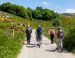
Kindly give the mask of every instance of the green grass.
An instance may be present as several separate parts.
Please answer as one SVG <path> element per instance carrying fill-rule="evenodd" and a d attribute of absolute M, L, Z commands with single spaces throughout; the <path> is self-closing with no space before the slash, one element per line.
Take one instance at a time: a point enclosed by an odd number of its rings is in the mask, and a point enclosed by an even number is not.
<path fill-rule="evenodd" d="M 66 37 L 69 32 L 70 32 L 72 31 L 68 31 L 75 28 L 75 17 L 73 16 L 68 16 L 60 15 L 60 20 L 62 27 L 63 30 L 65 34 L 64 39 Z M 75 54 L 75 49 L 71 51 L 69 51 Z M 66 44 L 66 46 L 67 46 L 67 45 Z"/>
<path fill-rule="evenodd" d="M 3 12 L 0 11 L 0 15 L 3 16 L 5 16 L 4 18 L 0 17 L 0 58 L 16 58 L 19 52 L 22 47 L 23 42 L 25 37 L 25 25 L 30 24 L 30 27 L 31 25 L 32 29 L 36 29 L 38 26 L 39 25 L 43 27 L 43 29 L 44 33 L 42 33 L 46 36 L 48 36 L 47 32 L 48 32 L 49 27 L 50 29 L 50 22 L 49 21 L 37 20 L 33 19 L 32 21 L 30 20 L 24 19 L 20 17 L 15 16 L 11 14 Z M 13 29 L 15 30 L 15 35 L 13 39 L 13 36 Z M 6 16 L 9 16 L 11 17 L 6 19 Z M 25 24 L 22 26 L 20 26 L 20 24 Z M 15 29 L 14 28 L 12 28 L 14 25 Z"/>
<path fill-rule="evenodd" d="M 17 55 L 19 51 L 22 46 L 22 45 L 24 38 L 24 33 L 20 32 L 16 32 L 15 30 L 15 34 L 14 39 L 12 35 L 12 30 L 0 29 L 0 58 L 16 58 L 16 54 Z"/>
<path fill-rule="evenodd" d="M 17 56 L 17 55 L 22 47 L 25 36 L 25 34 L 26 33 L 22 32 L 24 29 L 26 27 L 20 26 L 20 22 L 21 23 L 23 18 L 18 17 L 11 14 L 6 13 L 4 12 L 0 12 L 1 17 L 2 16 L 5 16 L 4 18 L 0 17 L 0 58 L 16 58 Z M 7 16 L 10 16 L 12 18 L 7 18 L 9 20 L 6 20 L 6 15 Z M 13 35 L 13 29 L 14 29 L 15 33 L 14 34 L 14 38 Z M 15 29 L 13 28 L 10 27 L 12 27 L 15 26 Z M 23 30 L 21 31 L 19 30 Z M 3 20 L 2 21 L 2 19 L 3 19 Z"/>
<path fill-rule="evenodd" d="M 6 18 L 4 18 L 0 17 L 0 58 L 16 58 L 22 46 L 23 40 L 24 42 L 25 32 L 25 28 L 27 27 L 24 27 L 28 24 L 31 24 L 29 25 L 33 28 L 31 29 L 36 29 L 38 26 L 39 25 L 43 27 L 43 34 L 50 39 L 48 33 L 49 28 L 50 30 L 51 25 L 50 21 L 37 20 L 33 19 L 34 20 L 28 20 L 14 15 L 0 11 L 0 16 L 6 16 L 4 17 L 8 16 L 11 18 L 7 18 L 7 21 Z M 67 16 L 67 18 L 63 16 L 60 17 L 61 23 L 61 25 L 64 32 L 65 36 L 67 35 L 70 29 L 74 28 L 75 27 L 71 26 L 75 24 L 75 19 L 74 21 L 75 18 L 73 17 L 74 18 L 70 18 L 72 19 L 71 22 L 69 21 L 65 21 L 69 18 Z M 12 29 L 9 29 L 12 27 L 15 26 L 15 30 L 14 28 L 15 32 L 15 36 L 13 39 L 12 32 L 13 32 Z M 63 22 L 69 22 L 68 24 L 70 25 L 68 25 L 65 23 Z M 74 53 L 75 53 L 75 50 L 71 51 Z M 20 24 L 23 24 L 23 26 L 20 26 Z M 55 27 L 56 32 L 57 30 L 57 28 Z M 4 21 L 2 21 L 3 18 Z M 54 39 L 57 40 L 57 38 Z"/>
<path fill-rule="evenodd" d="M 70 51 L 74 54 L 75 54 L 75 50 Z"/>

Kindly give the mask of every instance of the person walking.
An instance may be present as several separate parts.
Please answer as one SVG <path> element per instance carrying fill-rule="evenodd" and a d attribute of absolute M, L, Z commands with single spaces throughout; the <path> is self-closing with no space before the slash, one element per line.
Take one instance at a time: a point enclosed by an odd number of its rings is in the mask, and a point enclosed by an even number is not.
<path fill-rule="evenodd" d="M 58 30 L 57 35 L 58 41 L 57 48 L 55 49 L 63 51 L 63 46 L 62 42 L 64 35 L 63 31 L 62 31 L 61 27 L 58 27 Z"/>
<path fill-rule="evenodd" d="M 42 39 L 42 28 L 43 27 L 39 26 L 38 27 L 36 30 L 36 36 L 37 46 L 39 46 L 40 47 Z"/>
<path fill-rule="evenodd" d="M 30 44 L 30 40 L 32 31 L 31 27 L 28 25 L 26 29 L 26 34 L 27 40 L 27 44 Z"/>
<path fill-rule="evenodd" d="M 51 39 L 51 44 L 55 43 L 54 42 L 54 40 L 55 32 L 54 27 L 50 27 L 52 28 L 48 31 L 48 33 Z"/>

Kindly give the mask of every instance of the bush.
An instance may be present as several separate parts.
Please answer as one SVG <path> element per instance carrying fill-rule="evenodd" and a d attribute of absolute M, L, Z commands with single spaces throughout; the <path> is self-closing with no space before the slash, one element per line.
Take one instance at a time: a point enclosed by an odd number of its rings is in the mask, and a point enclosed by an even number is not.
<path fill-rule="evenodd" d="M 64 36 L 66 37 L 63 39 L 63 42 L 64 48 L 68 50 L 68 51 L 72 51 L 75 50 L 75 29 L 72 29 L 68 31 L 70 32 L 66 35 L 68 36 Z"/>
<path fill-rule="evenodd" d="M 60 26 L 60 21 L 56 19 L 53 21 L 53 26 L 56 27 Z"/>
<path fill-rule="evenodd" d="M 23 7 L 25 6 L 20 6 L 15 4 L 9 3 L 11 2 L 7 2 L 0 5 L 0 10 L 6 12 L 19 16 L 23 18 L 32 20 L 32 18 L 36 19 L 49 20 L 56 18 L 57 14 L 52 10 L 41 8 L 43 7 L 38 7 L 34 10 L 32 10 L 32 9 L 28 7 L 28 8 Z"/>

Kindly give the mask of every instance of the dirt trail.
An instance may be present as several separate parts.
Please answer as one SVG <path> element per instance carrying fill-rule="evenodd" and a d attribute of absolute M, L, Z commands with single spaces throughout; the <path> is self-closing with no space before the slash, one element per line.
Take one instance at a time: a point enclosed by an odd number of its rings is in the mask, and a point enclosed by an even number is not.
<path fill-rule="evenodd" d="M 58 52 L 60 51 L 55 51 L 56 45 L 57 44 L 50 44 L 50 42 L 44 35 L 43 37 L 42 44 L 41 48 L 40 48 L 33 44 L 36 44 L 35 31 L 34 29 L 32 33 L 31 44 L 33 45 L 25 45 L 26 42 L 24 42 L 23 48 L 22 48 L 20 53 L 19 53 L 17 58 L 75 58 L 75 55 L 72 54 L 67 52 L 68 51 Z"/>

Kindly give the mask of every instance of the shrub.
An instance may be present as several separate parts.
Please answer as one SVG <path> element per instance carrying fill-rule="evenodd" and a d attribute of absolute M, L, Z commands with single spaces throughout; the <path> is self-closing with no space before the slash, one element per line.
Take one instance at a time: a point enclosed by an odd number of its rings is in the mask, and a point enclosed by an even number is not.
<path fill-rule="evenodd" d="M 69 29 L 69 32 L 65 37 L 63 40 L 63 42 L 64 48 L 68 50 L 68 51 L 72 51 L 75 50 L 75 29 L 71 29 L 70 31 Z"/>
<path fill-rule="evenodd" d="M 56 19 L 53 21 L 53 26 L 56 27 L 60 26 L 60 21 Z"/>

